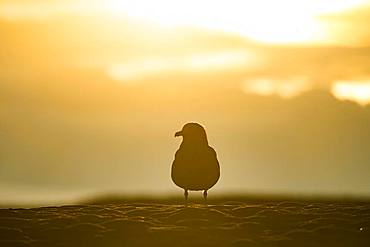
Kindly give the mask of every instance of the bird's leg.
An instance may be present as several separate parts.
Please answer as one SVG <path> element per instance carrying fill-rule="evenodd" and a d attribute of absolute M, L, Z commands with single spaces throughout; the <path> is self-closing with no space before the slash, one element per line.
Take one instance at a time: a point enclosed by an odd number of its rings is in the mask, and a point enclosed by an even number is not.
<path fill-rule="evenodd" d="M 208 196 L 207 190 L 204 190 L 203 195 L 205 202 L 206 204 L 207 202 L 207 194 Z"/>
<path fill-rule="evenodd" d="M 184 191 L 185 201 L 185 203 L 187 203 L 188 197 L 188 191 L 186 188 Z"/>

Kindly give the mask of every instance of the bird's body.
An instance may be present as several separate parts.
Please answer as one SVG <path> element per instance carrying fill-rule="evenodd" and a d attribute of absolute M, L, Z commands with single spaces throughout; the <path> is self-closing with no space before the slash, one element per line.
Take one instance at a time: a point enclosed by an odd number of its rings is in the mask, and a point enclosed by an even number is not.
<path fill-rule="evenodd" d="M 218 180 L 220 174 L 219 167 L 216 155 L 214 149 L 209 146 L 201 149 L 191 148 L 192 147 L 186 148 L 180 147 L 180 149 L 176 152 L 175 159 L 172 165 L 172 171 L 171 176 L 174 183 L 178 186 L 184 189 L 191 190 L 207 190 L 214 186 Z"/>
<path fill-rule="evenodd" d="M 185 193 L 185 198 L 187 198 L 188 192 L 190 190 L 198 191 L 203 189 L 205 198 L 206 198 L 208 190 L 216 184 L 220 176 L 220 169 L 215 150 L 209 146 L 204 128 L 200 125 L 195 123 L 189 123 L 184 126 L 182 131 L 176 133 L 176 136 L 183 136 L 183 141 L 175 155 L 175 159 L 172 164 L 171 175 L 173 182 L 178 186 L 184 189 Z"/>

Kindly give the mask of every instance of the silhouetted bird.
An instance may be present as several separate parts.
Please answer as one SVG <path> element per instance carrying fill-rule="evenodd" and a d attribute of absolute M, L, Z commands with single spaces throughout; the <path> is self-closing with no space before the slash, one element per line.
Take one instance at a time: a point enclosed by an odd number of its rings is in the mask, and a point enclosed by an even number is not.
<path fill-rule="evenodd" d="M 220 169 L 215 150 L 209 146 L 205 130 L 199 123 L 188 123 L 183 126 L 182 130 L 176 133 L 174 137 L 182 136 L 183 140 L 175 155 L 175 159 L 172 164 L 171 175 L 173 182 L 178 186 L 184 189 L 185 201 L 188 197 L 188 191 L 191 190 L 195 191 L 204 190 L 203 194 L 205 201 L 207 198 L 207 191 L 216 184 L 220 176 Z"/>

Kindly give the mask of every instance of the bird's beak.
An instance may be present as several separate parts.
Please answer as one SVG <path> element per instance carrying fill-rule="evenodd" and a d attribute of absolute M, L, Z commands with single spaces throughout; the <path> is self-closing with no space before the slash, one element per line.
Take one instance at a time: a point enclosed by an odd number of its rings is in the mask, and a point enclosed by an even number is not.
<path fill-rule="evenodd" d="M 183 135 L 182 131 L 179 131 L 175 133 L 175 137 L 182 136 Z"/>

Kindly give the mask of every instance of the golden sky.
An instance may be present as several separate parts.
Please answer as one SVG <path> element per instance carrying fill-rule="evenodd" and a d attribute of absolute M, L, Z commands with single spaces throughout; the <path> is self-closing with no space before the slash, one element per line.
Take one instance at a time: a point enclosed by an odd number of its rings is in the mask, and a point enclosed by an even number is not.
<path fill-rule="evenodd" d="M 74 54 L 74 58 L 67 60 L 69 66 L 79 66 L 102 67 L 114 79 L 124 81 L 133 81 L 144 77 L 177 71 L 204 71 L 225 70 L 230 71 L 266 67 L 270 54 L 261 54 L 250 43 L 268 46 L 290 46 L 339 47 L 356 48 L 369 46 L 370 38 L 368 25 L 369 21 L 370 2 L 365 0 L 318 1 L 314 0 L 295 1 L 291 0 L 273 1 L 269 0 L 255 1 L 176 1 L 163 0 L 155 1 L 144 0 L 132 1 L 75 1 L 0 1 L 0 18 L 6 23 L 13 26 L 19 23 L 35 26 L 39 23 L 45 29 L 55 25 L 56 30 L 40 30 L 36 28 L 35 33 L 44 31 L 53 38 L 60 37 L 52 45 L 61 45 L 57 50 L 70 48 L 62 46 L 73 41 L 76 47 L 80 45 L 87 54 Z M 249 82 L 242 86 L 243 90 L 256 93 L 269 94 L 274 91 L 281 95 L 295 95 L 304 89 L 310 88 L 309 83 L 302 83 L 302 80 L 310 80 L 311 75 L 300 74 L 287 79 L 285 86 L 279 86 L 279 80 L 263 77 L 254 79 L 251 87 Z M 365 104 L 370 101 L 370 95 L 366 89 L 369 83 L 368 75 L 360 74 L 328 82 L 332 85 L 332 92 L 339 98 L 349 99 Z M 346 83 L 345 88 L 353 87 L 345 93 L 338 93 L 338 84 Z M 127 38 L 130 42 L 137 42 L 132 50 L 128 54 L 126 49 L 130 49 L 130 44 L 125 43 Z M 288 86 L 298 77 L 298 85 Z M 75 20 L 81 28 L 72 27 Z M 31 35 L 34 41 L 37 47 L 38 38 Z M 363 92 L 357 92 L 361 86 L 365 86 Z M 89 48 L 87 37 L 93 42 Z M 286 92 L 281 93 L 282 88 L 288 88 Z M 349 55 L 349 59 L 353 60 L 353 55 Z M 99 59 L 92 59 L 96 54 Z"/>
<path fill-rule="evenodd" d="M 168 171 L 179 142 L 171 137 L 186 121 L 201 122 L 209 132 L 210 142 L 219 153 L 222 175 L 217 191 L 251 191 L 299 193 L 330 193 L 367 194 L 370 172 L 369 142 L 370 124 L 370 0 L 313 0 L 207 1 L 146 0 L 126 1 L 0 0 L 0 137 L 0 196 L 15 200 L 29 198 L 38 193 L 40 202 L 45 198 L 54 199 L 55 190 L 64 198 L 81 193 L 101 191 L 147 192 L 160 193 L 176 191 L 169 180 Z M 139 177 L 138 169 L 148 169 L 148 175 L 140 185 L 135 184 Z"/>

